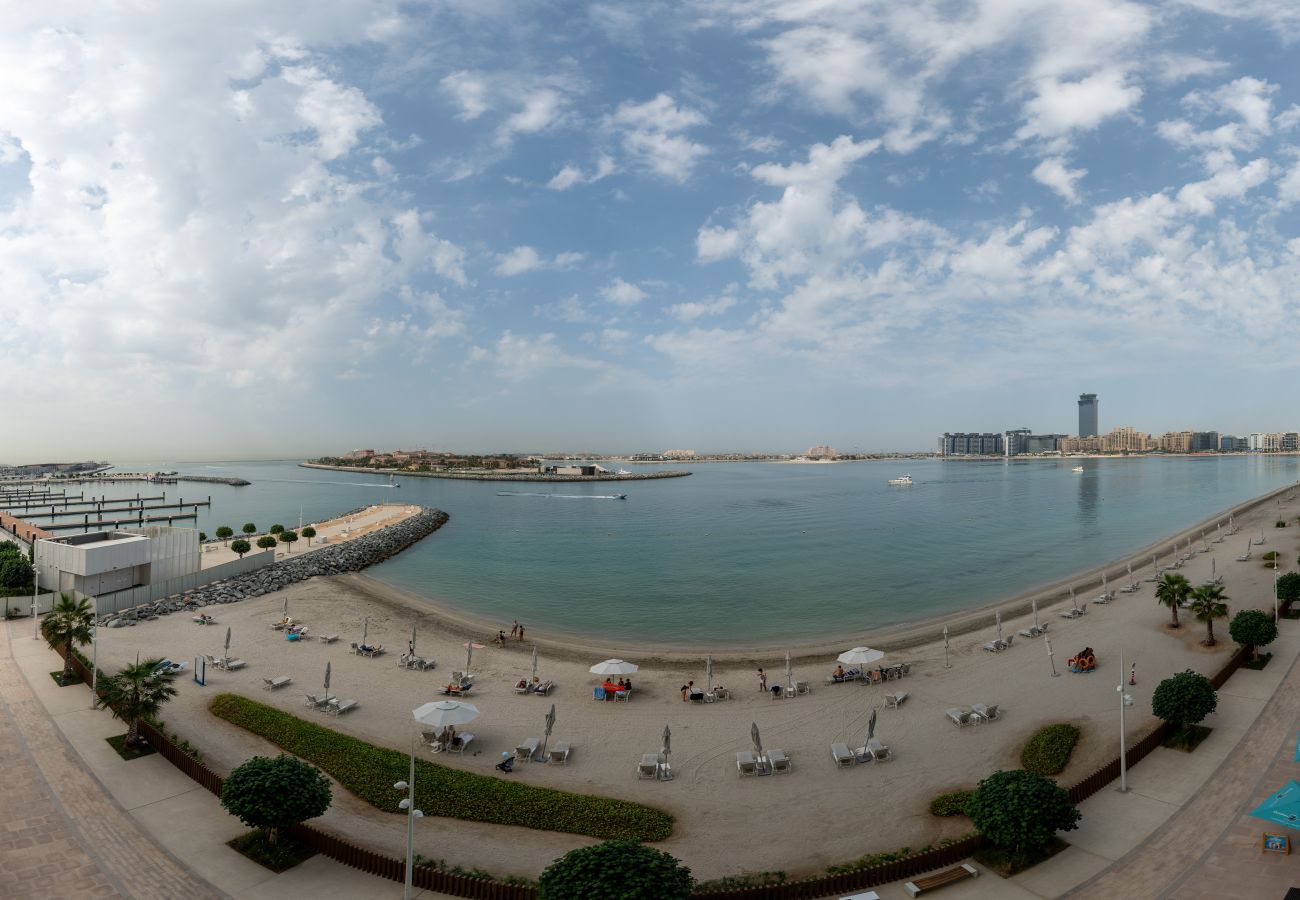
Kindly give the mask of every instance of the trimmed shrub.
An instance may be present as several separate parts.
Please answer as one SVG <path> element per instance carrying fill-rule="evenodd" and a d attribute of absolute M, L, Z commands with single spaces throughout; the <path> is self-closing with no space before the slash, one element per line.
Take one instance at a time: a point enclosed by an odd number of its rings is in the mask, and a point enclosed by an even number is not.
<path fill-rule="evenodd" d="M 672 834 L 673 817 L 664 811 L 628 801 L 560 791 L 453 769 L 416 758 L 416 797 L 425 814 L 591 836 L 604 839 L 661 840 Z M 314 764 L 360 798 L 386 813 L 397 810 L 392 784 L 408 777 L 409 756 L 406 752 L 379 747 L 235 694 L 218 694 L 209 705 L 213 714 L 264 738 L 286 751 Z"/>
<path fill-rule="evenodd" d="M 1240 610 L 1233 618 L 1229 625 L 1230 637 L 1237 643 L 1244 646 L 1249 645 L 1253 648 L 1253 659 L 1259 659 L 1259 648 L 1266 646 L 1277 638 L 1278 630 L 1271 614 L 1258 610 Z"/>
<path fill-rule="evenodd" d="M 1066 766 L 1073 749 L 1080 735 L 1079 728 L 1064 722 L 1043 727 L 1028 741 L 1021 754 L 1021 764 L 1026 771 L 1045 776 L 1052 776 L 1061 772 Z"/>
<path fill-rule="evenodd" d="M 233 770 L 224 782 L 220 800 L 223 807 L 249 827 L 266 830 L 269 844 L 277 844 L 280 831 L 324 814 L 331 802 L 331 789 L 327 778 L 316 768 L 296 758 L 282 754 L 274 758 L 255 756 Z"/>
<path fill-rule="evenodd" d="M 999 771 L 979 783 L 967 806 L 973 825 L 995 845 L 1020 854 L 1031 853 L 1048 845 L 1059 831 L 1076 829 L 1081 815 L 1070 801 L 1067 792 L 1049 778 L 1025 771 Z"/>
<path fill-rule="evenodd" d="M 1177 727 L 1181 733 L 1186 734 L 1190 726 L 1197 724 L 1214 711 L 1217 705 L 1217 695 L 1209 679 L 1191 669 L 1187 669 L 1160 682 L 1153 695 L 1152 706 L 1154 715 Z"/>
<path fill-rule="evenodd" d="M 959 790 L 938 795 L 931 801 L 930 810 L 933 815 L 943 817 L 958 815 L 966 815 L 966 806 L 973 792 L 969 790 Z"/>
<path fill-rule="evenodd" d="M 544 870 L 537 883 L 537 900 L 685 900 L 690 897 L 694 883 L 690 870 L 668 853 L 650 848 L 634 841 L 611 841 L 602 844 L 573 850 L 556 860 Z"/>

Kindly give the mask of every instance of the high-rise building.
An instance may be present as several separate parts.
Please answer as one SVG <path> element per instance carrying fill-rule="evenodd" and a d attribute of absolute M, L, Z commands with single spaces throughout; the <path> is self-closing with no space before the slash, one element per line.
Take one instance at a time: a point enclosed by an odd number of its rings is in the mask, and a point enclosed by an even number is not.
<path fill-rule="evenodd" d="M 1032 432 L 1027 428 L 1007 430 L 1004 434 L 1004 452 L 1007 457 L 1019 456 L 1027 452 L 1027 442 Z"/>
<path fill-rule="evenodd" d="M 1079 396 L 1078 403 L 1078 437 L 1087 437 L 1099 435 L 1098 416 L 1098 400 L 1096 394 L 1084 393 Z"/>
<path fill-rule="evenodd" d="M 1191 447 L 1191 452 L 1195 453 L 1204 452 L 1217 452 L 1220 447 L 1220 436 L 1218 432 L 1214 431 L 1207 432 L 1193 432 Z"/>
<path fill-rule="evenodd" d="M 939 440 L 939 454 L 944 455 L 1003 455 L 1003 436 L 995 433 L 945 433 Z"/>

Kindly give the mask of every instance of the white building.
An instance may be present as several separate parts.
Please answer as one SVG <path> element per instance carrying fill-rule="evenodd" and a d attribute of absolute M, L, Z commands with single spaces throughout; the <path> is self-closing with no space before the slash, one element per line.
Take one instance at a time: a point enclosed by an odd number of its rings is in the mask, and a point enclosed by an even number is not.
<path fill-rule="evenodd" d="M 199 572 L 201 567 L 198 530 L 163 526 L 149 526 L 133 531 L 93 532 L 37 541 L 35 557 L 42 588 L 97 596 L 162 582 Z"/>

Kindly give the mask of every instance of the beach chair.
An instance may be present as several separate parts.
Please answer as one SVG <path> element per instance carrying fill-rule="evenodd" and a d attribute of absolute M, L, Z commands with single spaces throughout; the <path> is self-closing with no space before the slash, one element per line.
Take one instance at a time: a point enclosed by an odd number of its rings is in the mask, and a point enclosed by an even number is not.
<path fill-rule="evenodd" d="M 885 696 L 885 707 L 896 709 L 905 701 L 908 696 L 907 692 L 899 691 Z"/>
<path fill-rule="evenodd" d="M 606 692 L 603 687 L 598 686 L 593 689 L 593 699 L 599 701 L 603 701 L 607 699 Z"/>
<path fill-rule="evenodd" d="M 360 653 L 359 644 L 356 642 L 350 642 L 350 653 L 356 655 Z"/>
<path fill-rule="evenodd" d="M 306 697 L 306 706 L 315 709 L 319 709 L 325 706 L 329 699 L 326 695 L 318 695 L 308 694 Z"/>
<path fill-rule="evenodd" d="M 421 742 L 430 745 L 439 745 L 441 742 L 441 732 L 436 730 L 421 730 Z"/>
<path fill-rule="evenodd" d="M 901 675 L 906 676 L 910 674 L 910 663 L 902 663 L 900 666 Z"/>
<path fill-rule="evenodd" d="M 792 763 L 789 757 L 780 749 L 772 749 L 767 755 L 767 761 L 770 768 L 773 773 L 789 773 L 791 770 Z"/>
<path fill-rule="evenodd" d="M 1076 619 L 1082 614 L 1077 608 L 1059 612 L 1060 617 L 1068 619 Z"/>
<path fill-rule="evenodd" d="M 225 659 L 220 662 L 220 667 L 227 671 L 233 671 L 247 666 L 246 660 L 240 659 Z"/>
<path fill-rule="evenodd" d="M 1019 630 L 1019 635 L 1026 638 L 1034 638 L 1038 636 L 1038 634 L 1033 627 L 1026 629 Z"/>
<path fill-rule="evenodd" d="M 331 644 L 339 639 L 339 634 L 333 634 L 331 635 L 318 635 L 318 640 L 324 644 Z"/>
<path fill-rule="evenodd" d="M 475 738 L 475 734 L 468 732 L 463 732 L 456 735 L 446 749 L 453 753 L 463 753 L 464 751 Z"/>
<path fill-rule="evenodd" d="M 742 777 L 748 775 L 757 775 L 758 770 L 757 765 L 757 760 L 752 752 L 748 751 L 741 751 L 736 753 L 736 765 L 738 770 L 738 774 Z"/>
<path fill-rule="evenodd" d="M 868 741 L 865 749 L 874 762 L 884 762 L 892 759 L 892 753 L 888 747 L 882 743 L 879 739 L 872 738 Z"/>
<path fill-rule="evenodd" d="M 1004 643 L 997 641 L 991 641 L 983 643 L 983 648 L 985 651 L 997 653 L 1002 651 L 1005 647 Z"/>
<path fill-rule="evenodd" d="M 865 673 L 866 679 L 872 684 L 880 684 L 883 680 L 881 670 L 877 669 Z"/>
<path fill-rule="evenodd" d="M 563 765 L 567 765 L 567 761 L 571 751 L 570 743 L 566 741 L 556 743 L 553 747 L 549 748 L 549 763 L 559 763 Z"/>
<path fill-rule="evenodd" d="M 264 684 L 264 689 L 270 691 L 286 686 L 292 682 L 291 676 L 276 676 L 271 678 L 263 678 Z"/>
<path fill-rule="evenodd" d="M 530 737 L 520 744 L 515 749 L 515 758 L 519 761 L 531 761 L 540 748 L 540 740 L 534 737 Z"/>
<path fill-rule="evenodd" d="M 658 758 L 657 754 L 643 754 L 637 770 L 637 775 L 638 779 L 658 779 Z"/>
<path fill-rule="evenodd" d="M 986 721 L 992 721 L 999 718 L 999 709 L 997 704 L 987 706 L 981 703 L 977 703 L 972 705 L 972 714 L 981 720 Z"/>
<path fill-rule="evenodd" d="M 330 713 L 337 717 L 354 709 L 359 706 L 359 702 L 354 699 L 347 699 L 339 700 L 335 698 L 330 701 Z"/>
<path fill-rule="evenodd" d="M 1087 614 L 1088 602 L 1085 601 L 1083 604 L 1081 604 L 1078 611 L 1080 616 Z"/>
<path fill-rule="evenodd" d="M 969 712 L 963 710 L 958 708 L 950 708 L 945 710 L 945 715 L 955 724 L 962 727 L 972 724 L 972 721 Z"/>
<path fill-rule="evenodd" d="M 614 700 L 617 702 L 630 702 L 631 688 L 617 691 L 614 694 Z"/>
<path fill-rule="evenodd" d="M 832 758 L 838 767 L 851 767 L 856 761 L 855 755 L 849 749 L 846 743 L 841 742 L 837 743 L 833 743 L 830 748 Z"/>
<path fill-rule="evenodd" d="M 811 687 L 809 681 L 796 681 L 796 691 L 800 694 L 806 694 L 811 692 Z"/>
<path fill-rule="evenodd" d="M 547 680 L 536 683 L 532 687 L 532 693 L 543 696 L 548 695 L 550 690 L 554 687 L 555 683 L 551 680 Z"/>

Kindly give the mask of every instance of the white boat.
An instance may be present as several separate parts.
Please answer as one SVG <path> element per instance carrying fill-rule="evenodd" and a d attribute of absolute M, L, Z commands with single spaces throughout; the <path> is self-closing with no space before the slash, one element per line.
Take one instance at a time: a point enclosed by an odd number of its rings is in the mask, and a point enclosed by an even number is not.
<path fill-rule="evenodd" d="M 914 483 L 910 474 L 905 474 L 900 477 L 888 480 L 888 485 L 903 486 L 909 486 Z"/>
<path fill-rule="evenodd" d="M 1073 467 L 1071 471 L 1074 473 L 1082 473 L 1086 470 L 1084 468 L 1081 464 L 1080 466 Z"/>

